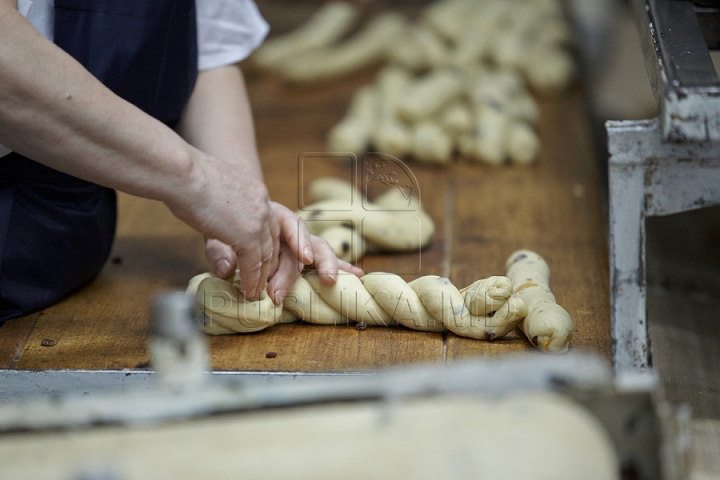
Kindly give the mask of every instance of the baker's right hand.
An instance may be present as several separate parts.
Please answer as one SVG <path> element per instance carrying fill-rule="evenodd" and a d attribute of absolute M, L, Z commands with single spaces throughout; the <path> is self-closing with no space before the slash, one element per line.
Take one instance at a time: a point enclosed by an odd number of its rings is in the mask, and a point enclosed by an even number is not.
<path fill-rule="evenodd" d="M 249 299 L 258 299 L 265 290 L 268 278 L 277 268 L 280 251 L 280 224 L 271 207 L 266 186 L 252 172 L 244 171 L 235 163 L 212 157 L 206 157 L 197 163 L 198 171 L 193 174 L 194 181 L 182 195 L 178 195 L 173 202 L 165 202 L 175 215 L 208 238 L 214 238 L 229 246 L 237 257 L 237 265 L 241 278 L 241 290 Z"/>

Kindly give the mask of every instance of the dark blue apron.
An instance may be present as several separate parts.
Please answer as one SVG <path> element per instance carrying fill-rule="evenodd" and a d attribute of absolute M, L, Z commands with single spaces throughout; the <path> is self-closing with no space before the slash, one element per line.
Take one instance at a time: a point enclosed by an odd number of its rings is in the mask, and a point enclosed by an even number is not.
<path fill-rule="evenodd" d="M 109 255 L 115 233 L 116 215 L 116 198 L 113 190 L 56 171 L 15 153 L 0 158 L 0 322 L 42 309 L 85 285 L 97 276 Z M 193 88 L 197 74 L 197 44 L 194 0 L 55 0 L 55 43 L 75 58 L 115 93 L 172 127 L 177 124 Z"/>

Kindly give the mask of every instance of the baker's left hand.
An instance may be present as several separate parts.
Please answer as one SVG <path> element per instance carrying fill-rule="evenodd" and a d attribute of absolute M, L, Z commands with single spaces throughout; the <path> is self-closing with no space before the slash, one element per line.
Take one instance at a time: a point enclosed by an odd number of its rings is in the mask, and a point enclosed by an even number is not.
<path fill-rule="evenodd" d="M 316 236 L 310 235 L 304 220 L 282 205 L 275 202 L 270 202 L 271 209 L 280 226 L 280 246 L 279 257 L 276 269 L 269 274 L 267 292 L 274 303 L 279 305 L 302 273 L 304 268 L 313 268 L 317 270 L 323 283 L 330 285 L 336 283 L 339 270 L 359 276 L 363 275 L 362 270 L 346 262 L 338 260 L 330 245 L 324 240 Z M 212 272 L 222 278 L 228 278 L 233 275 L 237 266 L 237 258 L 232 248 L 228 245 L 215 239 L 206 239 L 206 254 Z"/>

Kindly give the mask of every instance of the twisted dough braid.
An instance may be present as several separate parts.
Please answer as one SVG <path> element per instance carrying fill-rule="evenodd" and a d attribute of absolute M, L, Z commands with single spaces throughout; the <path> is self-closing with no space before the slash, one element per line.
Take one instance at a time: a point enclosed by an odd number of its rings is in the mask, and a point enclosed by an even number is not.
<path fill-rule="evenodd" d="M 512 284 L 507 277 L 492 277 L 480 280 L 459 291 L 446 277 L 426 276 L 407 283 L 397 275 L 385 273 L 370 273 L 361 278 L 348 274 L 340 275 L 336 284 L 332 286 L 322 284 L 317 275 L 309 273 L 301 277 L 286 296 L 282 306 L 275 306 L 267 296 L 258 301 L 246 301 L 239 289 L 239 278 L 229 282 L 208 274 L 197 275 L 189 282 L 188 293 L 194 296 L 204 316 L 204 332 L 215 335 L 258 331 L 278 323 L 284 323 L 301 319 L 309 323 L 324 324 L 347 324 L 351 321 L 377 326 L 392 326 L 400 324 L 415 330 L 441 332 L 448 330 L 458 335 L 478 339 L 491 340 L 502 337 L 515 328 L 528 312 L 525 302 L 512 294 Z"/>

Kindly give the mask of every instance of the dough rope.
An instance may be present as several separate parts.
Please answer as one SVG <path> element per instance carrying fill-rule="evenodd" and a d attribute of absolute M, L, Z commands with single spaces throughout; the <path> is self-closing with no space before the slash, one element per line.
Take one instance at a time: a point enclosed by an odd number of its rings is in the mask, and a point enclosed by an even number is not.
<path fill-rule="evenodd" d="M 447 278 L 436 276 L 425 276 L 408 283 L 397 275 L 377 272 L 368 274 L 361 278 L 348 274 L 340 274 L 336 284 L 331 286 L 323 285 L 316 274 L 310 273 L 301 276 L 286 296 L 282 306 L 275 306 L 267 295 L 259 301 L 246 301 L 239 289 L 239 277 L 226 281 L 210 274 L 200 274 L 189 281 L 187 292 L 194 297 L 203 316 L 205 333 L 214 335 L 255 332 L 279 323 L 284 323 L 301 319 L 310 323 L 335 325 L 364 322 L 367 326 L 395 326 L 399 324 L 415 330 L 437 332 L 450 331 L 461 336 L 490 341 L 501 337 L 513 330 L 528 313 L 527 306 L 521 298 L 512 294 L 513 286 L 508 278 L 496 276 L 479 280 L 459 291 Z"/>
<path fill-rule="evenodd" d="M 520 322 L 519 326 L 533 345 L 542 350 L 557 353 L 564 353 L 568 350 L 574 327 L 571 317 L 563 308 L 556 303 L 555 298 L 549 287 L 549 268 L 545 260 L 538 254 L 529 250 L 518 250 L 509 257 L 506 264 L 507 268 L 507 276 L 515 286 L 513 294 L 523 300 L 527 304 L 528 312 L 526 317 Z"/>
<path fill-rule="evenodd" d="M 325 47 L 334 43 L 347 33 L 357 19 L 360 13 L 358 8 L 349 3 L 341 2 L 329 2 L 317 10 L 305 24 L 293 31 L 281 36 L 272 37 L 265 41 L 252 56 L 252 60 L 258 65 L 265 68 L 281 68 L 283 63 L 294 56 L 313 49 Z"/>
<path fill-rule="evenodd" d="M 375 82 L 358 90 L 345 117 L 332 128 L 327 139 L 328 151 L 360 154 L 371 150 L 426 164 L 443 165 L 458 159 L 496 166 L 505 164 L 530 165 L 539 157 L 540 142 L 534 127 L 539 119 L 538 108 L 531 94 L 557 94 L 565 90 L 578 75 L 572 52 L 572 37 L 559 0 L 438 0 L 429 4 L 411 17 L 397 11 L 387 10 L 369 17 L 356 32 L 347 35 L 359 16 L 358 7 L 346 2 L 331 2 L 293 32 L 270 39 L 253 56 L 259 66 L 279 72 L 289 83 L 308 85 L 322 84 L 375 64 L 385 65 Z"/>
<path fill-rule="evenodd" d="M 407 21 L 403 15 L 393 12 L 388 12 L 379 15 L 369 21 L 355 36 L 338 43 L 300 53 L 288 59 L 279 67 L 286 79 L 291 82 L 303 84 L 329 80 L 347 75 L 359 69 L 383 60 L 387 57 L 388 45 L 394 44 L 396 40 L 402 36 L 407 26 Z"/>

